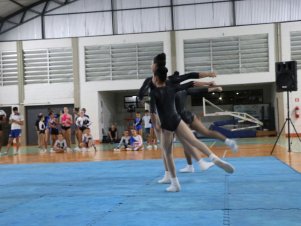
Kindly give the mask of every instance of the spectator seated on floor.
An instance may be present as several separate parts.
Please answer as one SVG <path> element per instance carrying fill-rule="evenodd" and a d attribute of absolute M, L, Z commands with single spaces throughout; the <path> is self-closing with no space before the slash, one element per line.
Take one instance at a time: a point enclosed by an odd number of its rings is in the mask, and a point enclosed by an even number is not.
<path fill-rule="evenodd" d="M 67 145 L 66 141 L 63 136 L 62 133 L 59 133 L 58 135 L 58 139 L 56 140 L 54 145 L 53 147 L 53 151 L 57 153 L 64 153 L 67 149 Z"/>
<path fill-rule="evenodd" d="M 138 134 L 136 130 L 132 129 L 134 130 L 131 130 L 132 136 L 131 134 L 130 143 L 131 147 L 127 148 L 127 150 L 137 151 L 141 151 L 144 150 L 143 141 L 142 136 Z"/>
<path fill-rule="evenodd" d="M 113 123 L 109 129 L 108 136 L 109 138 L 111 143 L 118 143 L 118 135 L 116 126 L 115 126 Z"/>
<path fill-rule="evenodd" d="M 83 152 L 88 151 L 89 151 L 89 150 L 92 146 L 96 152 L 96 147 L 94 141 L 93 136 L 92 136 L 90 128 L 86 128 L 82 136 L 82 142 L 80 144 L 81 149 Z"/>
<path fill-rule="evenodd" d="M 127 130 L 125 130 L 121 139 L 118 146 L 114 149 L 114 151 L 127 150 L 125 149 L 130 148 L 130 140 L 131 136 L 130 138 L 129 133 Z"/>

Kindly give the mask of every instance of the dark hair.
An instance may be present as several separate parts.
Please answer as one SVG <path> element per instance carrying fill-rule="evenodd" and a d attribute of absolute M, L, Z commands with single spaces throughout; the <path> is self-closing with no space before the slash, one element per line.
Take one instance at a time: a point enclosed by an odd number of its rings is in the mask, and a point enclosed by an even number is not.
<path fill-rule="evenodd" d="M 172 81 L 174 80 L 177 81 L 177 80 L 179 76 L 180 75 L 178 71 L 175 71 L 175 72 L 167 78 Z"/>
<path fill-rule="evenodd" d="M 172 76 L 179 76 L 181 74 L 177 71 L 176 70 Z"/>
<path fill-rule="evenodd" d="M 159 67 L 162 67 L 166 65 L 166 55 L 165 53 L 162 53 L 158 54 L 158 55 L 154 57 L 153 62 L 155 64 Z"/>
<path fill-rule="evenodd" d="M 18 107 L 13 107 L 13 111 L 18 111 Z"/>
<path fill-rule="evenodd" d="M 79 112 L 80 107 L 79 109 L 79 107 L 75 107 L 74 110 L 77 112 Z"/>
<path fill-rule="evenodd" d="M 165 82 L 167 78 L 167 74 L 168 70 L 165 66 L 161 67 L 158 67 L 155 72 L 154 75 L 157 76 L 158 76 L 158 77 L 161 82 Z"/>

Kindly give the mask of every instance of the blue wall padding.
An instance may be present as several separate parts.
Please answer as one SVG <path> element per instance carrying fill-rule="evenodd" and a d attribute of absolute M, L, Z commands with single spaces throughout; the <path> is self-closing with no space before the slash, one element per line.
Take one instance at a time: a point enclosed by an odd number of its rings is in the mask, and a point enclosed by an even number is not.
<path fill-rule="evenodd" d="M 256 137 L 256 130 L 252 129 L 246 129 L 242 130 L 232 131 L 216 125 L 214 124 L 213 123 L 210 127 L 211 130 L 214 130 L 219 132 L 228 138 L 241 138 Z"/>

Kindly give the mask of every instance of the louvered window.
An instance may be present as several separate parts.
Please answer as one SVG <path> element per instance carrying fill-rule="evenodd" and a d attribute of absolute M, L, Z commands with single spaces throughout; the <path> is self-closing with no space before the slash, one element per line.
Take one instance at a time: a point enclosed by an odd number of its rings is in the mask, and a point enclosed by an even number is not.
<path fill-rule="evenodd" d="M 25 84 L 44 83 L 50 83 L 73 82 L 72 52 L 71 48 L 51 48 L 53 49 L 30 50 L 25 50 L 24 53 L 25 82 Z"/>
<path fill-rule="evenodd" d="M 147 77 L 151 75 L 151 68 L 150 68 L 153 57 L 159 53 L 163 52 L 163 42 L 154 42 L 150 43 L 122 44 L 99 46 L 85 46 L 85 59 L 86 81 L 112 80 L 131 79 L 142 79 Z"/>
<path fill-rule="evenodd" d="M 17 53 L 14 51 L 2 51 L 4 52 L 0 52 L 0 84 L 1 86 L 14 85 L 18 83 L 18 78 L 17 59 Z"/>
<path fill-rule="evenodd" d="M 229 37 L 210 39 L 202 39 L 184 40 L 184 58 L 185 70 L 186 72 L 199 71 L 214 71 L 220 74 L 231 74 L 257 72 L 269 72 L 268 45 L 268 34 L 262 34 L 260 35 L 252 35 Z"/>
<path fill-rule="evenodd" d="M 301 69 L 301 31 L 290 32 L 291 49 L 291 59 L 297 61 L 297 68 L 300 69 Z"/>

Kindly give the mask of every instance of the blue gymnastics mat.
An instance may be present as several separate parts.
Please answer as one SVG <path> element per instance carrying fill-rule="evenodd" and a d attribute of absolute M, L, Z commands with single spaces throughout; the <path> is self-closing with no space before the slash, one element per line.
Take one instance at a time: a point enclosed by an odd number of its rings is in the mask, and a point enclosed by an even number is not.
<path fill-rule="evenodd" d="M 253 158 L 232 158 L 228 159 L 236 168 L 236 172 L 232 175 L 227 175 L 220 168 L 214 167 L 203 173 L 198 168 L 194 174 L 177 174 L 183 190 L 177 193 L 169 193 L 165 192 L 166 185 L 157 184 L 157 180 L 161 178 L 163 171 L 161 160 L 138 160 L 99 162 L 8 165 L 0 165 L 0 226 L 16 225 L 25 226 L 75 226 L 87 225 L 116 226 L 186 226 L 194 225 L 214 226 L 233 225 L 238 226 L 269 225 L 301 226 L 301 175 L 274 157 L 255 157 Z M 178 169 L 186 164 L 184 159 L 176 159 L 176 165 Z"/>

